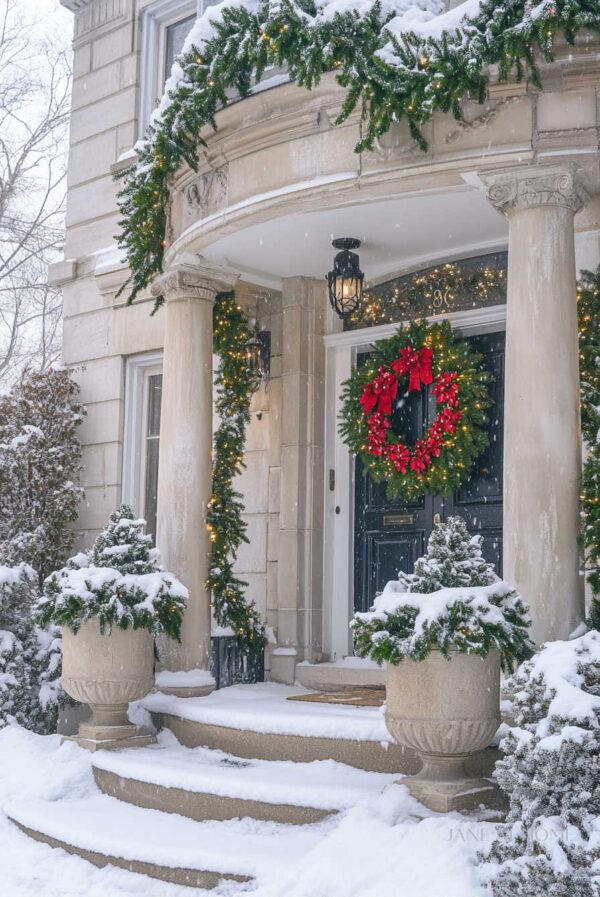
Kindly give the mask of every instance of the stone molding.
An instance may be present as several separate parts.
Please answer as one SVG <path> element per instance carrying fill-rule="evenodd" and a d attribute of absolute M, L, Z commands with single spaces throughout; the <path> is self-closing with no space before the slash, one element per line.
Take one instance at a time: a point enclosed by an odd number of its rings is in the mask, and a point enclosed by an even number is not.
<path fill-rule="evenodd" d="M 169 302 L 197 299 L 213 303 L 217 293 L 227 290 L 232 288 L 238 278 L 237 274 L 223 269 L 200 268 L 190 264 L 185 263 L 172 265 L 162 274 L 155 279 L 151 288 L 151 293 L 154 297 L 163 296 Z"/>
<path fill-rule="evenodd" d="M 218 210 L 221 206 L 226 205 L 228 181 L 228 164 L 223 165 L 203 174 L 195 179 L 184 191 L 189 213 L 195 218 L 204 218 L 211 213 Z"/>
<path fill-rule="evenodd" d="M 581 169 L 575 163 L 561 166 L 535 166 L 481 176 L 487 188 L 487 198 L 499 212 L 509 216 L 514 212 L 542 206 L 565 207 L 576 213 L 583 207 L 589 195 Z"/>
<path fill-rule="evenodd" d="M 76 40 L 87 33 L 103 26 L 111 25 L 115 22 L 126 21 L 128 14 L 129 0 L 61 0 L 61 4 L 75 14 L 74 29 L 74 39 Z"/>

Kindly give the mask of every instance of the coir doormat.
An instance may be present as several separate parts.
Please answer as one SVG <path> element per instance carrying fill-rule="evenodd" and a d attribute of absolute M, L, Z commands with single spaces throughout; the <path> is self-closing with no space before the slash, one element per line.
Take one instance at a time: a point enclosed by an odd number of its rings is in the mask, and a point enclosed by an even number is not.
<path fill-rule="evenodd" d="M 332 692 L 316 693 L 304 695 L 291 695 L 286 700 L 307 702 L 324 703 L 338 705 L 351 705 L 369 707 L 381 707 L 385 701 L 385 689 L 381 688 L 358 688 L 354 689 L 348 689 L 338 692 Z"/>

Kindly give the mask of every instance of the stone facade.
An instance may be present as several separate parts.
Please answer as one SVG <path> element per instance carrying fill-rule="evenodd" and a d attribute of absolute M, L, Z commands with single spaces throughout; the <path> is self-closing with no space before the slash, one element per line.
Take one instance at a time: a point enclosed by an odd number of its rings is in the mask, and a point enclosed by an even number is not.
<path fill-rule="evenodd" d="M 271 377 L 255 396 L 241 487 L 245 497 L 250 544 L 240 551 L 237 568 L 249 584 L 248 593 L 274 628 L 282 653 L 275 653 L 278 676 L 290 678 L 295 661 L 327 659 L 331 595 L 323 592 L 323 569 L 330 561 L 332 526 L 347 518 L 349 496 L 326 491 L 325 436 L 335 431 L 335 410 L 327 384 L 324 336 L 340 329 L 328 309 L 324 287 L 330 236 L 356 232 L 364 241 L 363 267 L 378 280 L 446 258 L 460 258 L 510 246 L 509 328 L 512 332 L 513 376 L 523 347 L 514 340 L 515 331 L 533 337 L 543 370 L 565 386 L 565 407 L 552 426 L 567 432 L 548 468 L 541 453 L 539 484 L 521 494 L 527 506 L 508 504 L 516 555 L 508 568 L 538 613 L 538 636 L 565 635 L 582 608 L 575 539 L 578 444 L 573 278 L 575 267 L 594 267 L 600 259 L 600 200 L 596 199 L 600 116 L 600 70 L 596 45 L 582 36 L 575 51 L 558 48 L 556 64 L 543 67 L 543 93 L 521 84 L 493 85 L 485 106 L 465 104 L 465 124 L 440 114 L 424 129 L 431 148 L 426 155 L 416 148 L 405 125 L 394 126 L 372 153 L 354 154 L 360 123 L 354 118 L 339 127 L 332 126 L 343 96 L 330 75 L 311 93 L 287 83 L 255 94 L 220 111 L 198 174 L 182 169 L 174 185 L 165 273 L 167 279 L 184 264 L 197 268 L 196 278 L 235 284 L 240 303 L 272 333 Z M 198 460 L 196 506 L 187 523 L 200 526 L 208 485 L 207 441 L 192 416 L 210 400 L 210 379 L 205 356 L 195 374 L 190 369 L 190 357 L 200 364 L 194 346 L 179 354 L 168 348 L 185 338 L 184 314 L 169 344 L 170 307 L 151 317 L 151 294 L 129 307 L 115 294 L 128 275 L 112 240 L 119 226 L 113 173 L 122 171 L 139 133 L 143 0 L 63 0 L 75 13 L 75 53 L 65 260 L 53 266 L 50 277 L 64 288 L 64 361 L 76 371 L 88 413 L 83 427 L 85 496 L 78 525 L 79 547 L 87 546 L 122 496 L 127 358 L 168 351 L 169 378 L 164 387 L 175 402 L 187 372 L 197 385 L 186 406 L 174 406 L 165 428 L 176 435 L 185 416 L 189 458 Z M 165 536 L 167 493 L 175 514 L 177 479 L 163 462 L 159 499 L 159 538 L 165 553 L 187 572 L 194 551 L 203 553 L 186 584 L 201 596 L 207 546 L 196 540 L 180 557 Z M 561 479 L 566 464 L 569 471 L 557 493 L 553 516 L 557 528 L 542 545 L 536 535 L 543 527 L 544 499 L 544 481 Z M 509 488 L 521 493 L 517 442 Z M 537 282 L 540 292 L 526 317 L 524 291 Z M 529 261 L 544 251 L 552 233 L 557 237 L 540 270 Z M 516 410 L 506 437 L 509 446 L 520 428 Z M 540 391 L 533 382 L 527 399 L 537 403 Z M 200 329 L 210 325 L 207 296 Z M 187 668 L 206 659 L 189 655 L 183 663 Z M 563 353 L 559 376 L 551 360 Z M 434 236 L 441 216 L 445 238 Z M 517 254 L 526 235 L 528 251 Z M 204 596 L 202 628 L 208 618 Z"/>

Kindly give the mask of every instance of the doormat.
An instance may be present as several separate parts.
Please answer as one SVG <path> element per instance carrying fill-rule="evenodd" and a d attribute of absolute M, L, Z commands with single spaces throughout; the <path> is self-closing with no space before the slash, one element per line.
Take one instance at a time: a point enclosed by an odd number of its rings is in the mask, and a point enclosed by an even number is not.
<path fill-rule="evenodd" d="M 381 707 L 385 701 L 385 689 L 381 688 L 357 688 L 355 689 L 348 689 L 338 692 L 317 693 L 304 695 L 296 695 L 288 696 L 287 700 L 296 701 L 322 703 L 341 705 L 351 705 L 367 707 Z"/>

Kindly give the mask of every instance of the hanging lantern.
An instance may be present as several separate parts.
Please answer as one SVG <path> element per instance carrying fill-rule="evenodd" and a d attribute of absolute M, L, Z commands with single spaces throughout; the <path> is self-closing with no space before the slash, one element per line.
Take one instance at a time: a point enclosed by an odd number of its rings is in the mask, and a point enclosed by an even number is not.
<path fill-rule="evenodd" d="M 271 335 L 269 331 L 259 329 L 257 320 L 253 319 L 250 323 L 253 328 L 252 333 L 245 346 L 248 365 L 249 370 L 258 376 L 260 380 L 267 380 L 270 373 L 270 349 Z"/>
<path fill-rule="evenodd" d="M 350 250 L 358 248 L 362 242 L 355 238 L 339 238 L 332 241 L 333 248 L 341 250 L 335 257 L 333 270 L 326 275 L 329 289 L 329 297 L 332 307 L 340 318 L 345 319 L 358 310 L 361 305 L 364 275 L 359 266 L 359 256 Z"/>

